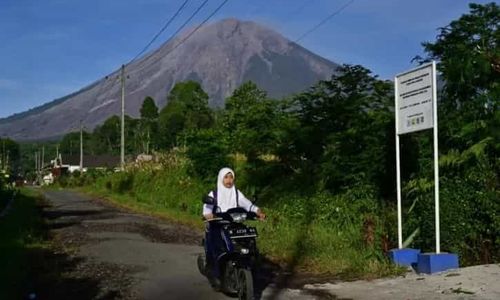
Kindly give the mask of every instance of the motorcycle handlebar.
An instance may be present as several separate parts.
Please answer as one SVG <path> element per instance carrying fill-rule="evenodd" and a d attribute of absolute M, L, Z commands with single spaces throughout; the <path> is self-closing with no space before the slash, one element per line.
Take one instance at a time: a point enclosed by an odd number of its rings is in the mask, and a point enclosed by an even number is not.
<path fill-rule="evenodd" d="M 223 213 L 216 213 L 214 214 L 214 218 L 210 219 L 205 219 L 204 222 L 222 221 L 224 220 L 232 222 L 233 220 L 231 216 L 229 215 L 232 213 L 225 212 Z M 257 214 L 253 212 L 246 212 L 247 216 L 246 220 L 258 220 Z"/>

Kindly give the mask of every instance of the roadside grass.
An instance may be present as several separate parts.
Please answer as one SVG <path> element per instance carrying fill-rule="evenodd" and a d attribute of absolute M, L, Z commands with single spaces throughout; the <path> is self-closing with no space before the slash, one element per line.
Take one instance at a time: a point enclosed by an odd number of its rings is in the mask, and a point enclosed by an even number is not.
<path fill-rule="evenodd" d="M 39 197 L 36 192 L 27 189 L 23 189 L 17 195 L 8 214 L 0 219 L 0 299 L 20 299 L 24 296 L 22 294 L 26 289 L 26 281 L 30 272 L 29 253 L 32 249 L 47 248 L 44 235 L 42 219 L 40 215 L 38 206 Z"/>
<path fill-rule="evenodd" d="M 135 212 L 184 225 L 201 230 L 204 228 L 201 218 L 185 212 L 170 208 L 158 202 L 139 202 L 136 197 L 129 194 L 119 194 L 111 192 L 105 189 L 87 186 L 83 187 L 74 188 L 75 191 L 95 197 L 104 200 L 117 207 L 127 209 Z"/>
<path fill-rule="evenodd" d="M 296 273 L 303 273 L 315 275 L 325 275 L 343 280 L 371 279 L 402 274 L 406 271 L 392 264 L 375 249 L 359 247 L 355 247 L 352 243 L 360 233 L 354 232 L 349 233 L 343 232 L 339 236 L 339 232 L 330 228 L 325 224 L 314 223 L 305 228 L 289 222 L 285 222 L 279 225 L 269 226 L 270 224 L 257 224 L 260 233 L 259 246 L 262 252 L 273 261 L 279 263 L 284 268 Z"/>
<path fill-rule="evenodd" d="M 12 191 L 8 190 L 1 189 L 1 186 L 0 189 L 0 212 L 2 212 L 5 207 L 6 207 L 10 200 L 11 199 Z"/>
<path fill-rule="evenodd" d="M 294 199 L 294 204 L 287 208 L 278 204 L 262 205 L 268 215 L 266 222 L 253 222 L 259 231 L 258 245 L 261 252 L 267 258 L 293 273 L 323 276 L 344 280 L 369 279 L 402 274 L 406 271 L 393 265 L 383 255 L 378 238 L 372 246 L 364 246 L 362 233 L 363 221 L 361 211 L 370 209 L 363 206 L 367 201 L 352 205 L 352 197 L 337 197 L 333 199 L 326 199 L 323 195 L 312 199 Z M 211 185 L 189 176 L 183 168 L 171 168 L 167 170 L 133 169 L 125 172 L 113 173 L 98 177 L 92 184 L 85 184 L 75 190 L 103 198 L 120 207 L 190 226 L 199 230 L 204 226 L 201 220 L 202 196 L 210 190 Z M 345 209 L 344 215 L 340 213 L 332 217 L 328 210 Z M 303 209 L 311 203 L 317 206 L 312 212 Z M 325 202 L 340 206 L 333 208 L 324 207 Z"/>

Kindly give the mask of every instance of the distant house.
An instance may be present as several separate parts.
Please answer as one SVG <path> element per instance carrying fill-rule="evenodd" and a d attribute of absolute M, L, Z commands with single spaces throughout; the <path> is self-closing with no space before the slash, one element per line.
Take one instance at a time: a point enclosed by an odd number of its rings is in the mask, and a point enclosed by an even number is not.
<path fill-rule="evenodd" d="M 120 157 L 116 156 L 108 155 L 83 155 L 83 172 L 85 172 L 89 169 L 114 169 L 120 166 Z M 75 171 L 80 171 L 80 155 L 70 155 L 60 154 L 58 158 L 52 161 L 53 165 L 53 169 L 52 174 L 56 177 L 66 172 L 72 173 Z"/>

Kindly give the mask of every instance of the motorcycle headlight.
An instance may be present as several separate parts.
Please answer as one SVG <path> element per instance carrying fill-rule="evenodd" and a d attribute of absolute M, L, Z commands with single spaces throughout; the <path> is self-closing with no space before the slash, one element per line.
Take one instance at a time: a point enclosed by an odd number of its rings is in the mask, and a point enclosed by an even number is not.
<path fill-rule="evenodd" d="M 230 215 L 234 222 L 239 222 L 237 223 L 245 221 L 247 217 L 247 214 L 245 213 L 231 213 Z"/>

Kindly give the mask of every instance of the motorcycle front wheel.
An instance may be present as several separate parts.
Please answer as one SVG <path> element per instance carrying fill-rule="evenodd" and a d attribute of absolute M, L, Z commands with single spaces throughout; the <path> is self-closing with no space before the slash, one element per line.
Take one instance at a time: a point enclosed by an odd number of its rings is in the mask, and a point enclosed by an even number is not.
<path fill-rule="evenodd" d="M 239 268 L 237 272 L 238 294 L 238 298 L 241 300 L 250 300 L 254 299 L 254 295 L 253 278 L 252 273 L 250 270 L 243 268 Z"/>
<path fill-rule="evenodd" d="M 199 254 L 197 260 L 197 264 L 199 271 L 203 276 L 207 276 L 207 269 L 206 262 L 206 258 L 204 254 Z"/>

